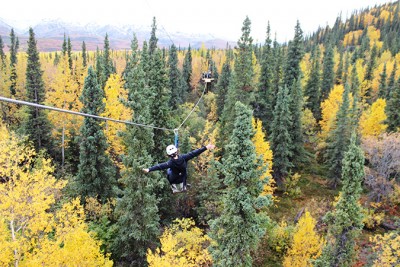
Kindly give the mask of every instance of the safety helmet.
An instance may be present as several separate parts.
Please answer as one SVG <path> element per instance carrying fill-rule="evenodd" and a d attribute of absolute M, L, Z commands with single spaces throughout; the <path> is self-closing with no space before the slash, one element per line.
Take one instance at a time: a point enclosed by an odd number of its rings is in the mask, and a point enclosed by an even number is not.
<path fill-rule="evenodd" d="M 178 149 L 177 148 L 175 145 L 169 145 L 168 147 L 167 145 L 166 151 L 169 156 L 170 156 L 176 153 Z"/>

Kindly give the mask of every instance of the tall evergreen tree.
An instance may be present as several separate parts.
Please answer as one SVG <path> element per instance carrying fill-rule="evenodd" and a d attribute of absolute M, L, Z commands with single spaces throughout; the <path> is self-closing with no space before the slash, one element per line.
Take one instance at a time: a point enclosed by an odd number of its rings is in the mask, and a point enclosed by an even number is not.
<path fill-rule="evenodd" d="M 87 53 L 86 48 L 86 44 L 83 40 L 82 45 L 82 53 L 83 67 L 86 67 L 87 65 Z"/>
<path fill-rule="evenodd" d="M 128 127 L 126 133 L 123 134 L 123 139 L 127 149 L 127 154 L 123 160 L 125 166 L 125 170 L 122 174 L 121 184 L 123 184 L 122 196 L 117 203 L 115 213 L 117 219 L 117 230 L 113 244 L 113 254 L 122 261 L 128 263 L 132 266 L 146 266 L 146 252 L 149 247 L 155 247 L 155 243 L 159 234 L 159 217 L 157 205 L 159 201 L 154 191 L 159 187 L 160 179 L 157 175 L 147 175 L 142 172 L 141 169 L 151 165 L 153 161 L 150 153 L 154 147 L 152 129 L 134 126 Z M 150 106 L 148 102 L 150 93 L 149 88 L 145 86 L 145 74 L 140 63 L 140 55 L 137 39 L 135 35 L 131 45 L 132 53 L 128 59 L 127 66 L 124 72 L 125 86 L 129 95 L 127 105 L 132 111 L 133 116 L 132 120 L 137 123 L 147 124 L 151 123 Z"/>
<path fill-rule="evenodd" d="M 337 69 L 335 76 L 335 84 L 343 84 L 342 75 L 343 77 L 343 55 L 344 53 L 342 48 L 340 46 L 340 52 L 339 61 Z"/>
<path fill-rule="evenodd" d="M 230 84 L 231 74 L 232 70 L 231 69 L 231 64 L 230 59 L 227 58 L 227 59 L 223 65 L 222 69 L 221 74 L 219 77 L 217 84 L 217 114 L 219 118 L 223 115 L 222 114 L 227 96 L 228 89 Z"/>
<path fill-rule="evenodd" d="M 1 66 L 4 67 L 6 62 L 6 56 L 4 52 L 4 45 L 2 37 L 0 35 L 0 54 Z"/>
<path fill-rule="evenodd" d="M 300 63 L 303 57 L 304 52 L 303 43 L 303 32 L 300 26 L 300 22 L 298 20 L 295 27 L 295 34 L 293 40 L 289 42 L 285 68 L 284 73 L 284 84 L 290 89 L 294 83 L 301 78 L 301 74 Z"/>
<path fill-rule="evenodd" d="M 31 27 L 29 30 L 29 36 L 27 54 L 26 83 L 26 96 L 28 101 L 38 104 L 44 104 L 45 98 L 45 93 L 43 77 L 43 71 L 42 71 L 34 32 Z M 23 124 L 23 130 L 29 137 L 33 143 L 36 150 L 47 149 L 48 152 L 54 156 L 54 152 L 53 141 L 51 137 L 51 130 L 52 128 L 48 119 L 45 111 L 36 107 L 29 107 L 27 111 L 27 115 Z"/>
<path fill-rule="evenodd" d="M 291 146 L 292 155 L 291 160 L 298 168 L 298 164 L 306 161 L 305 157 L 306 153 L 304 147 L 302 124 L 303 97 L 300 79 L 299 82 L 295 80 L 292 86 L 291 91 L 290 101 L 289 108 L 291 116 L 292 123 L 289 132 L 291 138 L 292 148 Z"/>
<path fill-rule="evenodd" d="M 84 203 L 86 197 L 95 197 L 103 203 L 109 198 L 115 196 L 114 188 L 116 184 L 116 176 L 115 169 L 108 155 L 106 154 L 107 144 L 106 138 L 103 131 L 103 127 L 100 121 L 90 117 L 85 117 L 80 130 L 81 135 L 80 146 L 80 161 L 78 167 L 78 173 L 76 179 L 77 192 Z M 82 112 L 93 115 L 99 115 L 104 111 L 105 105 L 103 102 L 104 92 L 98 83 L 96 75 L 92 67 L 89 67 L 87 76 L 85 80 L 84 86 L 80 100 L 83 104 Z"/>
<path fill-rule="evenodd" d="M 292 117 L 290 113 L 289 104 L 291 102 L 290 97 L 288 93 L 288 88 L 285 86 L 279 90 L 277 98 L 277 102 L 274 111 L 274 119 L 272 124 L 270 137 L 274 160 L 273 163 L 273 177 L 278 185 L 282 187 L 284 179 L 287 176 L 289 169 L 293 167 L 293 163 L 289 160 L 292 158 L 292 140 L 289 131 L 291 127 L 292 123 L 291 119 Z"/>
<path fill-rule="evenodd" d="M 315 267 L 347 267 L 352 266 L 355 256 L 355 240 L 362 230 L 363 222 L 362 208 L 359 201 L 362 190 L 361 184 L 364 177 L 364 157 L 362 149 L 356 145 L 356 134 L 352 133 L 350 144 L 344 156 L 342 169 L 343 185 L 339 199 L 334 211 L 328 213 L 325 217 L 330 225 L 328 233 L 328 243 L 324 249 L 320 258 L 315 263 Z"/>
<path fill-rule="evenodd" d="M 11 80 L 10 89 L 11 95 L 15 95 L 16 94 L 17 76 L 16 68 L 17 60 L 17 55 L 19 47 L 19 41 L 18 37 L 15 36 L 14 29 L 11 29 L 10 36 L 10 47 L 9 45 L 10 53 L 10 69 L 11 67 L 10 82 Z"/>
<path fill-rule="evenodd" d="M 172 128 L 171 123 L 171 108 L 169 104 L 170 102 L 171 92 L 168 85 L 168 80 L 167 71 L 163 59 L 161 50 L 157 49 L 152 57 L 150 61 L 150 71 L 148 77 L 148 85 L 152 93 L 151 110 L 151 120 L 154 126 L 161 127 Z M 158 129 L 154 129 L 154 141 L 155 145 L 152 154 L 155 158 L 156 161 L 163 161 L 165 158 L 165 147 L 171 143 L 172 137 L 168 132 Z"/>
<path fill-rule="evenodd" d="M 111 58 L 111 51 L 108 36 L 108 34 L 106 34 L 104 42 L 104 47 L 101 64 L 102 64 L 102 68 L 101 83 L 101 88 L 105 88 L 104 87 L 110 75 L 116 72 L 114 65 Z"/>
<path fill-rule="evenodd" d="M 157 26 L 156 22 L 156 18 L 154 17 L 153 16 L 153 20 L 151 28 L 151 34 L 149 42 L 149 48 L 148 52 L 150 56 L 150 57 L 154 55 L 156 53 L 157 47 L 158 38 L 156 36 Z"/>
<path fill-rule="evenodd" d="M 243 22 L 242 31 L 242 35 L 238 41 L 237 53 L 235 63 L 234 70 L 231 76 L 231 80 L 229 83 L 229 87 L 225 101 L 224 109 L 223 109 L 218 143 L 224 154 L 224 148 L 228 141 L 229 136 L 232 134 L 233 126 L 232 122 L 235 118 L 235 104 L 238 100 L 247 105 L 252 101 L 252 94 L 255 87 L 253 83 L 254 77 L 254 71 L 252 61 L 253 50 L 252 47 L 252 39 L 250 35 L 250 30 L 251 22 L 247 16 Z"/>
<path fill-rule="evenodd" d="M 72 52 L 72 46 L 70 37 L 68 35 L 67 47 L 68 61 L 71 72 L 72 70 L 73 65 Z"/>
<path fill-rule="evenodd" d="M 318 122 L 321 118 L 320 99 L 321 76 L 320 63 L 320 50 L 318 45 L 315 45 L 312 52 L 311 57 L 311 67 L 310 76 L 305 87 L 305 96 L 307 99 L 305 106 L 312 111 L 314 117 Z"/>
<path fill-rule="evenodd" d="M 68 54 L 67 53 L 67 42 L 66 35 L 64 32 L 64 37 L 62 47 L 62 55 Z"/>
<path fill-rule="evenodd" d="M 394 78 L 396 77 L 397 65 L 396 60 L 393 67 L 393 69 L 389 78 L 387 89 L 387 93 L 386 93 L 385 97 L 387 101 L 390 99 L 392 93 L 391 92 L 395 90 L 396 79 Z"/>
<path fill-rule="evenodd" d="M 273 67 L 272 48 L 271 46 L 272 44 L 269 21 L 268 23 L 267 30 L 266 36 L 267 35 L 265 42 L 263 46 L 261 58 L 261 70 L 258 89 L 257 94 L 255 101 L 255 111 L 254 109 L 255 116 L 261 119 L 265 128 L 266 128 L 269 133 L 270 127 L 270 123 L 273 119 L 273 114 L 272 91 Z"/>
<path fill-rule="evenodd" d="M 385 62 L 384 67 L 382 73 L 380 75 L 380 79 L 379 88 L 378 97 L 384 99 L 385 99 L 387 90 L 387 67 Z"/>
<path fill-rule="evenodd" d="M 336 115 L 335 128 L 331 131 L 327 141 L 327 147 L 326 156 L 333 188 L 334 188 L 338 185 L 342 178 L 341 176 L 342 172 L 342 161 L 344 157 L 344 154 L 348 147 L 350 139 L 350 122 L 348 112 L 349 114 L 349 93 L 350 89 L 348 84 L 346 84 L 344 92 L 342 96 L 343 100 Z"/>
<path fill-rule="evenodd" d="M 283 75 L 284 55 L 283 50 L 278 42 L 275 37 L 273 48 L 274 69 L 273 72 L 273 85 L 271 97 L 273 110 L 275 110 L 277 100 L 277 96 L 281 86 L 282 86 L 283 80 Z"/>
<path fill-rule="evenodd" d="M 268 182 L 268 178 L 262 181 L 260 178 L 265 171 L 261 158 L 257 158 L 255 149 L 251 139 L 253 135 L 252 122 L 252 112 L 248 107 L 239 102 L 235 103 L 235 118 L 234 127 L 223 163 L 221 167 L 225 177 L 224 182 L 226 189 L 223 199 L 223 210 L 221 216 L 211 222 L 211 237 L 216 241 L 216 245 L 212 248 L 211 252 L 213 257 L 214 266 L 252 266 L 252 258 L 250 252 L 255 249 L 265 231 L 265 224 L 267 220 L 266 214 L 260 210 L 268 205 L 268 198 L 264 196 L 260 196 L 263 189 L 264 182 Z"/>
<path fill-rule="evenodd" d="M 184 95 L 187 96 L 192 91 L 191 84 L 192 74 L 193 70 L 192 63 L 192 54 L 190 44 L 185 54 L 183 65 L 182 74 L 182 78 L 183 82 L 182 87 Z M 186 100 L 186 96 L 183 100 L 185 102 Z"/>
<path fill-rule="evenodd" d="M 395 84 L 394 89 L 391 93 L 388 101 L 387 102 L 386 109 L 386 113 L 387 117 L 386 124 L 388 125 L 387 130 L 387 132 L 394 132 L 399 131 L 400 123 L 400 108 L 399 110 L 400 104 L 400 76 L 399 78 Z"/>
<path fill-rule="evenodd" d="M 176 46 L 173 43 L 169 50 L 168 64 L 169 84 L 169 90 L 171 91 L 171 95 L 169 105 L 170 103 L 171 108 L 176 109 L 179 105 L 183 103 L 183 92 L 180 90 L 182 89 L 181 80 L 182 77 L 179 69 L 178 68 L 178 58 Z"/>
<path fill-rule="evenodd" d="M 333 45 L 331 40 L 328 41 L 324 54 L 323 61 L 322 81 L 321 84 L 321 101 L 323 101 L 328 98 L 330 92 L 332 88 L 333 88 L 335 75 L 334 70 L 334 54 Z"/>

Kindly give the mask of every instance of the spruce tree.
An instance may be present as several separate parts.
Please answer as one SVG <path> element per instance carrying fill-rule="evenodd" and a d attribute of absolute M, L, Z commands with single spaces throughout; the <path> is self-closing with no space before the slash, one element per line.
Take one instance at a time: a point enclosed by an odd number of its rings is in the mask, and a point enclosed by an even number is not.
<path fill-rule="evenodd" d="M 386 94 L 387 90 L 387 67 L 385 62 L 384 67 L 382 73 L 380 75 L 380 81 L 379 86 L 378 97 L 382 99 L 385 99 Z"/>
<path fill-rule="evenodd" d="M 134 126 L 129 126 L 123 136 L 124 142 L 127 148 L 127 155 L 122 159 L 125 166 L 120 182 L 123 186 L 121 194 L 122 196 L 117 203 L 115 211 L 115 215 L 118 219 L 116 225 L 116 234 L 112 246 L 114 255 L 119 259 L 134 266 L 146 266 L 146 252 L 149 247 L 155 247 L 159 233 L 159 228 L 158 199 L 155 192 L 160 186 L 160 176 L 151 174 L 144 174 L 141 169 L 148 167 L 153 163 L 151 152 L 154 146 L 152 129 Z M 146 124 L 150 124 L 151 122 L 149 99 L 150 92 L 148 87 L 145 86 L 145 74 L 140 63 L 140 55 L 137 39 L 135 35 L 131 45 L 132 53 L 128 59 L 127 66 L 124 72 L 125 83 L 125 87 L 128 91 L 129 96 L 129 100 L 126 104 L 133 112 L 132 120 L 137 123 Z"/>
<path fill-rule="evenodd" d="M 350 89 L 348 84 L 346 84 L 344 92 L 342 96 L 343 100 L 336 115 L 335 125 L 333 130 L 329 134 L 327 142 L 327 152 L 326 150 L 327 164 L 328 166 L 333 188 L 337 186 L 341 180 L 342 168 L 342 161 L 344 157 L 344 154 L 348 147 L 350 139 L 350 125 L 351 123 L 349 119 L 349 93 Z"/>
<path fill-rule="evenodd" d="M 310 109 L 312 112 L 314 117 L 318 122 L 321 118 L 320 99 L 321 76 L 320 63 L 320 53 L 319 46 L 315 45 L 312 52 L 311 57 L 311 65 L 310 76 L 305 87 L 305 97 L 307 98 L 307 102 L 305 104 L 306 108 Z"/>
<path fill-rule="evenodd" d="M 82 53 L 83 67 L 86 67 L 87 65 L 87 58 L 86 45 L 84 41 L 82 43 Z"/>
<path fill-rule="evenodd" d="M 385 97 L 387 101 L 389 100 L 391 96 L 391 92 L 395 90 L 396 79 L 394 78 L 396 77 L 397 65 L 396 60 L 393 67 L 393 69 L 389 78 L 388 84 L 387 87 L 387 91 Z"/>
<path fill-rule="evenodd" d="M 150 64 L 150 72 L 148 76 L 148 85 L 152 93 L 152 98 L 150 111 L 153 125 L 159 127 L 172 128 L 171 121 L 171 111 L 170 102 L 171 92 L 168 85 L 167 71 L 163 59 L 161 50 L 157 49 L 151 59 Z M 165 147 L 173 142 L 171 133 L 165 131 L 160 129 L 154 129 L 154 141 L 155 145 L 152 153 L 156 161 L 163 161 L 165 158 Z"/>
<path fill-rule="evenodd" d="M 328 98 L 330 92 L 332 88 L 333 88 L 335 75 L 334 70 L 334 54 L 333 45 L 331 41 L 332 40 L 329 40 L 324 53 L 323 62 L 322 80 L 321 85 L 321 102 Z"/>
<path fill-rule="evenodd" d="M 191 85 L 192 74 L 193 70 L 192 65 L 192 54 L 190 44 L 185 54 L 183 65 L 182 74 L 182 81 L 183 79 L 182 90 L 183 92 L 185 97 L 183 99 L 184 103 L 186 100 L 186 96 L 190 94 L 192 90 Z"/>
<path fill-rule="evenodd" d="M 231 69 L 231 64 L 229 59 L 227 59 L 222 68 L 221 74 L 219 77 L 217 84 L 217 91 L 216 89 L 217 96 L 217 100 L 216 98 L 217 104 L 217 114 L 219 118 L 223 115 L 222 114 L 227 96 L 228 89 L 230 84 L 231 74 L 232 70 Z"/>
<path fill-rule="evenodd" d="M 278 186 L 282 186 L 284 180 L 293 164 L 290 160 L 292 157 L 292 140 L 289 131 L 291 127 L 292 123 L 289 105 L 291 101 L 288 92 L 288 88 L 285 86 L 279 90 L 277 98 L 277 102 L 274 111 L 274 119 L 272 124 L 270 137 L 271 145 L 272 150 L 274 159 L 273 164 L 273 176 Z"/>
<path fill-rule="evenodd" d="M 267 220 L 266 214 L 260 210 L 268 205 L 268 198 L 260 195 L 263 189 L 264 182 L 268 182 L 268 178 L 263 181 L 260 178 L 266 170 L 262 166 L 262 159 L 256 156 L 255 148 L 251 140 L 253 134 L 252 121 L 252 112 L 248 107 L 238 101 L 235 105 L 235 118 L 234 127 L 221 168 L 224 175 L 225 193 L 223 197 L 223 208 L 221 216 L 211 222 L 211 236 L 216 243 L 211 249 L 211 253 L 213 257 L 214 266 L 252 266 L 252 257 L 250 252 L 256 248 L 265 230 L 265 224 Z"/>
<path fill-rule="evenodd" d="M 242 35 L 238 41 L 237 56 L 235 61 L 234 70 L 231 75 L 231 81 L 229 82 L 229 86 L 222 115 L 218 143 L 221 148 L 223 153 L 229 137 L 232 133 L 233 129 L 232 121 L 235 121 L 235 104 L 238 100 L 247 105 L 252 101 L 252 94 L 255 87 L 253 82 L 254 76 L 254 71 L 252 61 L 253 50 L 252 45 L 252 39 L 250 35 L 250 30 L 251 22 L 247 16 L 243 23 L 242 30 Z"/>
<path fill-rule="evenodd" d="M 169 103 L 171 108 L 176 109 L 179 105 L 183 103 L 183 92 L 181 92 L 182 87 L 181 82 L 181 74 L 179 69 L 178 68 L 178 58 L 176 46 L 174 44 L 170 47 L 169 52 L 168 63 L 169 85 L 169 89 L 171 92 L 170 102 Z"/>
<path fill-rule="evenodd" d="M 284 84 L 290 89 L 294 83 L 301 78 L 301 74 L 300 63 L 303 57 L 304 52 L 303 43 L 303 32 L 300 26 L 300 22 L 298 20 L 295 27 L 295 34 L 293 40 L 289 42 L 285 68 L 284 73 Z"/>
<path fill-rule="evenodd" d="M 72 46 L 70 37 L 68 35 L 67 47 L 68 61 L 70 70 L 72 71 L 73 64 L 72 53 Z"/>
<path fill-rule="evenodd" d="M 149 48 L 148 53 L 150 56 L 151 57 L 156 53 L 157 47 L 158 38 L 156 36 L 157 26 L 156 22 L 156 18 L 154 17 L 153 16 L 153 20 L 151 28 L 151 34 L 149 42 Z"/>
<path fill-rule="evenodd" d="M 0 35 L 0 53 L 1 67 L 4 67 L 6 62 L 6 56 L 4 52 L 4 45 L 2 37 Z"/>
<path fill-rule="evenodd" d="M 301 118 L 302 120 L 303 100 L 303 96 L 300 79 L 299 82 L 295 80 L 291 88 L 291 92 L 289 108 L 290 111 L 292 124 L 289 130 L 289 133 L 291 137 L 292 147 L 291 149 L 292 153 L 291 161 L 298 167 L 298 163 L 306 162 L 305 155 L 306 157 L 306 152 L 304 148 L 303 134 L 302 127 L 302 123 Z"/>
<path fill-rule="evenodd" d="M 102 67 L 101 72 L 102 70 L 101 81 L 101 88 L 105 88 L 104 87 L 110 75 L 116 72 L 114 65 L 111 58 L 110 44 L 109 43 L 108 34 L 106 34 L 104 42 L 104 48 L 101 61 Z"/>
<path fill-rule="evenodd" d="M 267 31 L 267 35 L 262 51 L 261 66 L 261 70 L 258 89 L 257 95 L 255 101 L 255 111 L 254 109 L 255 116 L 261 119 L 265 128 L 266 128 L 269 133 L 271 122 L 273 118 L 272 92 L 273 65 L 272 50 L 272 46 L 271 48 L 272 41 L 270 37 L 270 26 L 268 21 Z"/>
<path fill-rule="evenodd" d="M 77 178 L 76 176 L 77 195 L 81 196 L 82 203 L 86 197 L 94 197 L 103 203 L 115 195 L 114 188 L 116 184 L 116 176 L 115 169 L 109 157 L 106 153 L 107 143 L 102 124 L 99 120 L 86 116 L 80 130 L 80 153 Z M 98 83 L 96 75 L 92 67 L 89 67 L 87 76 L 85 79 L 84 85 L 80 99 L 83 105 L 82 112 L 93 115 L 100 115 L 104 110 L 105 105 L 103 102 L 104 92 Z"/>
<path fill-rule="evenodd" d="M 10 87 L 10 91 L 13 96 L 16 94 L 17 76 L 16 69 L 17 59 L 17 55 L 19 47 L 19 41 L 18 37 L 15 36 L 14 29 L 11 29 L 10 36 L 10 43 L 11 43 L 9 47 L 10 51 L 10 66 L 11 70 L 10 79 L 11 82 Z M 33 29 L 32 32 L 33 34 Z M 36 47 L 36 42 L 35 45 Z"/>
<path fill-rule="evenodd" d="M 399 78 L 395 84 L 394 89 L 391 93 L 388 102 L 387 100 L 386 111 L 387 118 L 386 122 L 387 126 L 387 132 L 394 132 L 399 131 L 400 123 L 400 76 Z"/>
<path fill-rule="evenodd" d="M 34 32 L 31 27 L 29 30 L 29 36 L 27 54 L 26 83 L 26 97 L 27 101 L 39 104 L 44 104 L 45 98 L 45 91 L 43 77 L 43 71 L 42 71 Z M 51 130 L 52 128 L 48 119 L 45 111 L 36 107 L 29 107 L 27 110 L 27 115 L 23 124 L 23 130 L 25 134 L 29 136 L 30 139 L 33 143 L 36 150 L 46 149 L 50 154 L 54 156 L 54 150 L 53 141 L 51 137 Z"/>
<path fill-rule="evenodd" d="M 316 261 L 314 266 L 319 267 L 347 267 L 352 266 L 355 256 L 355 240 L 362 230 L 363 222 L 362 208 L 359 201 L 362 190 L 362 183 L 364 176 L 364 157 L 362 149 L 356 143 L 356 135 L 354 131 L 351 137 L 350 144 L 344 156 L 341 176 L 343 177 L 343 185 L 340 196 L 334 211 L 328 213 L 325 217 L 329 225 L 327 238 L 328 242 L 322 253 L 321 257 Z"/>
<path fill-rule="evenodd" d="M 335 83 L 336 85 L 343 84 L 342 75 L 343 77 L 343 50 L 344 49 L 340 48 L 340 52 L 339 61 L 337 69 L 335 76 Z M 347 72 L 347 69 L 346 70 Z"/>

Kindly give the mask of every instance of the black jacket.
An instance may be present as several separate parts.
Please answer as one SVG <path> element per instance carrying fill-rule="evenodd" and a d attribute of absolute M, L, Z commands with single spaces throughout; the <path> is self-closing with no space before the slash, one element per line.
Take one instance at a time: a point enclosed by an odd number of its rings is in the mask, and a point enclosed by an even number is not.
<path fill-rule="evenodd" d="M 176 184 L 183 183 L 185 187 L 186 185 L 187 173 L 187 161 L 188 161 L 193 158 L 200 155 L 202 153 L 207 150 L 206 146 L 201 148 L 197 149 L 190 152 L 186 154 L 178 155 L 178 159 L 173 159 L 172 157 L 169 161 L 162 163 L 158 164 L 149 168 L 149 171 L 154 171 L 158 170 L 171 169 L 171 173 L 169 175 L 168 179 L 171 184 Z"/>

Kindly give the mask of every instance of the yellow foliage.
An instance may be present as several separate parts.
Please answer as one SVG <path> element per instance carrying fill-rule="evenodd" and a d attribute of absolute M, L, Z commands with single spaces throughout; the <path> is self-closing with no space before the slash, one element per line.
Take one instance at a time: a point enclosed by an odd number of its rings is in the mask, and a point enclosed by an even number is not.
<path fill-rule="evenodd" d="M 344 36 L 343 44 L 345 47 L 351 45 L 353 43 L 357 43 L 359 38 L 362 36 L 362 30 L 358 30 L 356 31 L 352 31 L 348 33 Z"/>
<path fill-rule="evenodd" d="M 68 264 L 74 266 L 112 266 L 112 261 L 100 253 L 100 243 L 93 238 L 87 231 L 87 227 L 84 220 L 83 208 L 79 204 L 79 199 L 74 200 L 70 203 L 65 203 L 61 209 L 54 214 L 51 211 L 62 188 L 66 185 L 66 181 L 57 179 L 52 175 L 53 169 L 50 160 L 37 155 L 34 149 L 29 146 L 23 144 L 22 140 L 2 126 L 0 131 L 0 217 L 5 221 L 0 222 L 0 238 L 11 242 L 1 242 L 0 250 L 7 252 L 12 249 L 13 255 L 6 265 L 39 266 L 64 266 Z M 1 224 L 5 222 L 9 229 L 4 230 Z"/>
<path fill-rule="evenodd" d="M 153 253 L 149 248 L 147 254 L 147 261 L 150 267 L 157 267 L 161 266 L 166 267 L 187 267 L 208 266 L 212 266 L 212 259 L 207 249 L 211 240 L 208 236 L 203 234 L 203 231 L 199 228 L 195 227 L 195 223 L 193 219 L 184 218 L 182 219 L 176 219 L 173 225 L 165 230 L 160 239 L 161 244 L 161 248 L 157 248 Z"/>
<path fill-rule="evenodd" d="M 13 261 L 13 253 L 11 240 L 9 231 L 5 222 L 1 217 L 0 220 L 0 266 L 6 266 Z"/>
<path fill-rule="evenodd" d="M 342 102 L 342 97 L 344 90 L 343 85 L 335 85 L 331 91 L 327 99 L 321 103 L 322 118 L 320 122 L 321 131 L 320 136 L 325 141 L 334 124 L 337 112 Z M 350 98 L 350 103 L 352 103 L 352 97 L 350 94 L 349 100 Z"/>
<path fill-rule="evenodd" d="M 253 135 L 252 141 L 254 145 L 257 156 L 261 156 L 264 164 L 268 166 L 265 172 L 261 177 L 262 180 L 269 177 L 268 183 L 264 185 L 262 195 L 271 195 L 272 197 L 274 191 L 276 188 L 275 180 L 271 179 L 271 175 L 273 162 L 273 153 L 268 142 L 262 128 L 262 120 L 256 120 L 252 117 L 252 125 L 255 132 L 254 137 Z"/>
<path fill-rule="evenodd" d="M 127 100 L 127 91 L 123 87 L 124 83 L 120 75 L 116 74 L 111 74 L 106 83 L 105 88 L 105 98 L 102 99 L 105 104 L 105 111 L 100 115 L 102 116 L 109 117 L 115 119 L 124 121 L 128 120 L 132 118 L 132 113 L 127 107 L 122 104 L 121 100 Z M 124 149 L 121 138 L 118 136 L 118 132 L 125 131 L 126 125 L 121 123 L 117 123 L 109 122 L 106 126 L 105 132 L 109 145 L 108 149 L 111 155 L 115 158 L 115 155 L 119 155 L 123 153 Z"/>
<path fill-rule="evenodd" d="M 381 49 L 383 45 L 383 42 L 379 41 L 380 37 L 380 30 L 375 28 L 374 26 L 369 26 L 367 30 L 367 34 L 369 38 L 370 42 L 370 48 L 372 48 L 375 44 L 379 50 L 380 49 Z"/>
<path fill-rule="evenodd" d="M 387 267 L 400 266 L 400 235 L 396 233 L 392 232 L 382 235 L 376 235 L 369 240 L 373 243 L 373 251 L 377 254 L 377 258 L 374 262 L 373 267 Z"/>
<path fill-rule="evenodd" d="M 364 226 L 369 229 L 374 229 L 381 224 L 381 223 L 384 219 L 385 215 L 384 212 L 382 212 L 376 213 L 374 209 L 363 209 L 363 215 L 364 213 L 363 222 Z"/>
<path fill-rule="evenodd" d="M 384 21 L 387 21 L 389 18 L 391 14 L 388 10 L 382 10 L 380 13 L 379 18 Z"/>
<path fill-rule="evenodd" d="M 359 125 L 360 131 L 363 137 L 372 136 L 377 137 L 383 133 L 384 133 L 387 127 L 384 123 L 387 117 L 385 113 L 386 101 L 383 99 L 379 99 L 374 102 L 371 106 L 364 111 L 361 116 Z"/>
<path fill-rule="evenodd" d="M 305 267 L 314 266 L 310 263 L 310 259 L 314 259 L 318 258 L 321 253 L 324 243 L 323 238 L 319 236 L 315 230 L 316 221 L 315 221 L 307 210 L 304 215 L 300 219 L 294 233 L 293 238 L 293 242 L 284 259 L 283 264 L 284 267 Z"/>

